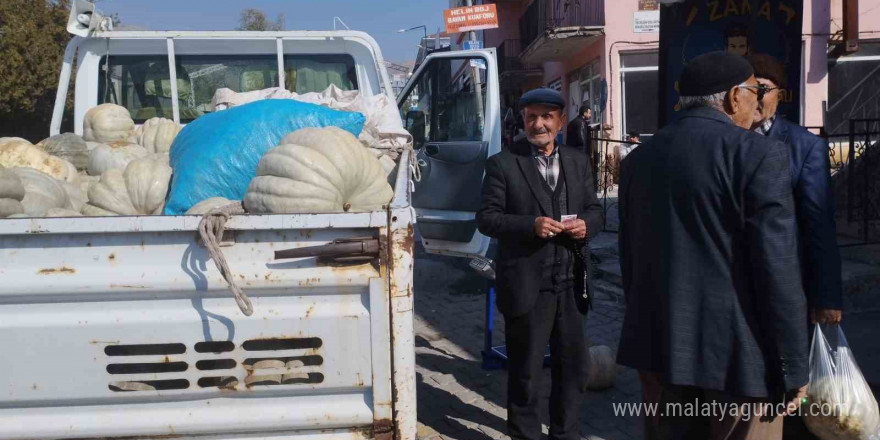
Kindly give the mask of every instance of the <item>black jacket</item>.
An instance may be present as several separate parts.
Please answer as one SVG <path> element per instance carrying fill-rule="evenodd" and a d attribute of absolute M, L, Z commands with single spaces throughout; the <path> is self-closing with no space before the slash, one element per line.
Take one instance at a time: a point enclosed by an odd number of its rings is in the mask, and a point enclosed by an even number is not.
<path fill-rule="evenodd" d="M 781 391 L 798 388 L 808 382 L 808 342 L 805 298 L 801 283 L 796 244 L 796 226 L 789 168 L 789 149 L 782 143 L 735 126 L 727 116 L 710 108 L 697 108 L 686 113 L 627 156 L 622 164 L 619 194 L 620 226 L 620 255 L 626 310 L 618 356 L 619 364 L 658 374 L 663 382 L 723 391 L 734 395 L 777 398 Z"/>
<path fill-rule="evenodd" d="M 590 137 L 589 122 L 581 116 L 576 116 L 568 125 L 566 131 L 566 145 L 576 147 L 582 151 L 587 152 L 589 151 L 590 143 Z"/>
<path fill-rule="evenodd" d="M 540 290 L 542 263 L 547 252 L 552 252 L 553 246 L 548 245 L 548 240 L 537 237 L 534 231 L 535 219 L 541 216 L 552 217 L 551 199 L 542 188 L 542 177 L 538 174 L 528 141 L 521 141 L 488 159 L 483 183 L 481 208 L 476 215 L 479 230 L 484 234 L 498 239 L 498 252 L 496 258 L 496 279 L 497 305 L 503 314 L 513 317 L 527 313 L 533 306 Z M 602 212 L 593 185 L 589 158 L 581 151 L 561 144 L 558 151 L 567 189 L 568 212 L 574 213 L 587 224 L 589 238 L 600 232 L 603 223 Z M 588 266 L 575 257 L 574 273 L 576 297 L 580 311 L 586 314 L 587 304 L 583 299 L 583 293 L 589 294 Z M 573 240 L 561 233 L 555 240 L 574 246 Z M 580 252 L 589 261 L 589 247 L 583 244 Z"/>
<path fill-rule="evenodd" d="M 842 282 L 840 253 L 837 246 L 833 196 L 831 187 L 829 150 L 826 141 L 803 128 L 781 117 L 777 117 L 767 136 L 788 144 L 791 154 L 790 165 L 796 215 L 798 224 L 803 286 L 806 292 L 809 306 L 813 308 L 842 309 Z"/>

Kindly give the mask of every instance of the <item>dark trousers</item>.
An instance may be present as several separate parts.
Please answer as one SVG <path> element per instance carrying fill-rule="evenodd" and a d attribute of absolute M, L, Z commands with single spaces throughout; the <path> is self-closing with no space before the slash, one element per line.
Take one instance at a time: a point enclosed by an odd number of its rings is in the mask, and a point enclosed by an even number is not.
<path fill-rule="evenodd" d="M 644 440 L 778 440 L 782 439 L 783 417 L 763 417 L 756 414 L 756 409 L 771 401 L 764 399 L 735 396 L 719 391 L 701 389 L 695 387 L 674 385 L 663 383 L 652 373 L 639 372 L 642 388 L 643 403 L 657 405 L 657 413 L 651 417 L 644 416 Z M 749 406 L 739 410 L 737 414 L 745 414 L 747 410 L 750 417 L 734 416 L 727 412 L 708 415 L 700 414 L 682 414 L 686 404 L 700 404 L 707 405 L 722 405 L 726 408 Z M 669 405 L 680 405 L 677 414 L 672 413 L 660 414 L 673 407 Z"/>
<path fill-rule="evenodd" d="M 579 414 L 586 381 L 587 353 L 583 326 L 585 318 L 577 309 L 573 290 L 569 289 L 560 293 L 542 291 L 533 309 L 525 315 L 505 318 L 505 329 L 508 359 L 508 429 L 511 439 L 541 439 L 541 423 L 539 415 L 539 402 L 544 354 L 549 340 L 551 352 L 550 439 L 580 439 Z"/>

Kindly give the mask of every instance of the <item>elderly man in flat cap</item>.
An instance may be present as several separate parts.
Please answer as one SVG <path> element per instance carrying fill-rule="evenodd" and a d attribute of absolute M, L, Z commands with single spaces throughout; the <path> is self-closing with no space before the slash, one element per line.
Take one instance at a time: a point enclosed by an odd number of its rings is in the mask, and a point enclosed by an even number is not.
<path fill-rule="evenodd" d="M 617 362 L 639 370 L 646 402 L 659 402 L 658 416 L 646 418 L 645 439 L 753 439 L 772 440 L 782 438 L 782 415 L 796 407 L 808 381 L 808 352 L 805 298 L 801 282 L 795 238 L 797 234 L 789 169 L 789 150 L 784 144 L 749 130 L 758 117 L 758 84 L 747 60 L 737 55 L 715 52 L 698 56 L 685 66 L 679 80 L 683 114 L 626 157 L 622 165 L 619 198 L 620 222 L 620 254 L 626 309 Z M 690 418 L 668 411 L 675 404 L 697 405 Z"/>
<path fill-rule="evenodd" d="M 504 317 L 508 360 L 508 431 L 512 439 L 540 439 L 541 425 L 538 406 L 544 355 L 549 341 L 551 356 L 550 439 L 579 439 L 579 415 L 586 379 L 587 352 L 584 331 L 584 320 L 591 301 L 588 270 L 589 257 L 588 238 L 594 236 L 602 227 L 602 212 L 593 185 L 589 158 L 582 150 L 555 143 L 556 134 L 565 126 L 564 108 L 565 102 L 559 93 L 550 89 L 535 89 L 522 95 L 520 102 L 526 137 L 488 160 L 482 191 L 482 205 L 476 216 L 480 232 L 498 239 L 496 279 L 497 305 Z"/>

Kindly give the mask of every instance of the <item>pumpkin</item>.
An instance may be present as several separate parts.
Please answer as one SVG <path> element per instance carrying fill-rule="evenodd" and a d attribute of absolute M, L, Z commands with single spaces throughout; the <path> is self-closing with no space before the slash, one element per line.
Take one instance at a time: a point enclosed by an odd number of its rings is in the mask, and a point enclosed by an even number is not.
<path fill-rule="evenodd" d="M 83 191 L 79 185 L 66 182 L 60 180 L 60 184 L 67 194 L 70 201 L 69 207 L 74 210 L 79 211 L 84 204 L 88 202 L 87 191 Z"/>
<path fill-rule="evenodd" d="M 87 203 L 82 207 L 81 211 L 80 211 L 82 215 L 87 216 L 98 217 L 113 216 L 117 215 L 116 213 L 99 208 L 93 205 Z"/>
<path fill-rule="evenodd" d="M 170 182 L 172 171 L 171 167 L 151 157 L 133 160 L 126 168 L 124 175 L 127 192 L 136 211 L 141 214 L 161 214 Z"/>
<path fill-rule="evenodd" d="M 83 134 L 83 138 L 87 141 L 99 142 L 104 143 L 126 140 L 131 132 L 134 128 L 134 123 L 127 109 L 115 104 L 107 103 L 102 104 L 90 109 L 86 114 L 84 119 Z"/>
<path fill-rule="evenodd" d="M 70 162 L 79 171 L 86 170 L 88 163 L 88 145 L 81 137 L 73 133 L 64 133 L 43 140 L 36 145 L 47 153 L 66 160 Z"/>
<path fill-rule="evenodd" d="M 11 215 L 25 213 L 21 201 L 24 197 L 25 193 L 25 189 L 17 175 L 4 167 L 0 167 L 0 218 L 7 217 Z"/>
<path fill-rule="evenodd" d="M 256 175 L 248 187 L 243 201 L 247 212 L 264 213 L 306 213 L 377 210 L 390 201 L 393 193 L 379 162 L 352 134 L 335 127 L 300 129 L 284 137 L 280 145 L 268 151 L 260 160 L 257 166 Z"/>
<path fill-rule="evenodd" d="M 242 203 L 239 201 L 234 201 L 221 197 L 213 197 L 201 201 L 186 211 L 185 215 L 203 215 L 216 208 L 221 208 L 236 203 Z"/>
<path fill-rule="evenodd" d="M 99 182 L 91 187 L 88 194 L 89 202 L 82 207 L 82 212 L 87 215 L 92 215 L 90 206 L 98 208 L 109 215 L 136 215 L 137 213 L 132 203 L 125 186 L 125 180 L 122 169 L 112 168 L 103 173 Z"/>
<path fill-rule="evenodd" d="M 81 217 L 82 215 L 81 213 L 75 210 L 68 209 L 64 208 L 51 208 L 45 212 L 45 217 Z"/>
<path fill-rule="evenodd" d="M 10 170 L 20 179 L 25 191 L 24 197 L 21 201 L 25 214 L 32 216 L 43 216 L 50 208 L 71 208 L 70 199 L 62 184 L 62 182 L 45 173 L 32 168 L 21 167 Z"/>
<path fill-rule="evenodd" d="M 149 119 L 141 126 L 135 129 L 130 140 L 146 148 L 149 152 L 156 153 L 165 153 L 169 152 L 174 139 L 182 127 L 168 119 L 155 117 Z"/>
<path fill-rule="evenodd" d="M 0 147 L 0 165 L 7 167 L 26 167 L 38 170 L 60 180 L 73 181 L 76 177 L 77 171 L 73 164 L 61 158 L 50 155 L 43 151 L 39 147 L 35 146 L 24 140 L 11 140 L 3 143 Z"/>
<path fill-rule="evenodd" d="M 8 142 L 17 141 L 21 142 L 30 143 L 30 142 L 25 139 L 17 137 L 0 137 L 0 146 Z"/>
<path fill-rule="evenodd" d="M 84 205 L 81 211 L 87 215 L 141 215 L 160 214 L 164 207 L 164 203 L 171 175 L 171 167 L 151 158 L 141 158 L 131 162 L 124 171 L 115 168 L 107 170 L 101 177 L 100 181 L 89 189 L 88 196 L 88 204 Z"/>
<path fill-rule="evenodd" d="M 103 144 L 96 147 L 89 153 L 88 170 L 89 174 L 95 176 L 104 174 L 108 169 L 117 169 L 124 170 L 129 163 L 133 160 L 147 156 L 150 153 L 144 148 L 136 144 L 125 142 L 113 142 L 109 144 Z"/>
<path fill-rule="evenodd" d="M 91 176 L 84 172 L 80 172 L 76 180 L 72 184 L 77 186 L 83 194 L 88 194 L 88 191 L 92 185 L 96 183 L 100 180 L 100 176 Z"/>

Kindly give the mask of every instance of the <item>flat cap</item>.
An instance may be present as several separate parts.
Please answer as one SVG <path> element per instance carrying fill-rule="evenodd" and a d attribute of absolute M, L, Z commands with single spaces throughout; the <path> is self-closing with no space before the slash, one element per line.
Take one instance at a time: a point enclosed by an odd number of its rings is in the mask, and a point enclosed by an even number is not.
<path fill-rule="evenodd" d="M 741 56 L 720 51 L 698 55 L 685 65 L 679 79 L 679 90 L 681 96 L 706 96 L 725 91 L 747 80 L 753 73 L 753 68 L 747 60 Z"/>
<path fill-rule="evenodd" d="M 524 93 L 521 97 L 519 103 L 521 109 L 529 105 L 536 104 L 542 104 L 556 106 L 560 108 L 565 108 L 565 102 L 560 93 L 552 89 L 546 88 L 536 88 Z"/>
<path fill-rule="evenodd" d="M 775 58 L 766 54 L 751 54 L 746 57 L 752 66 L 756 77 L 768 79 L 774 82 L 778 87 L 785 88 L 787 83 L 785 69 L 782 64 Z"/>

